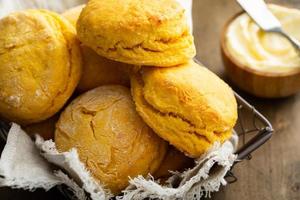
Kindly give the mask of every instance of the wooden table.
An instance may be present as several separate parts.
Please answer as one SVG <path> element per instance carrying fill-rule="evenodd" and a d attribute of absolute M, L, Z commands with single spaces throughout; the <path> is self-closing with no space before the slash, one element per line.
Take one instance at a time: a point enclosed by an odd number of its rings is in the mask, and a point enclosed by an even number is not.
<path fill-rule="evenodd" d="M 251 161 L 246 161 L 236 166 L 234 171 L 239 180 L 236 183 L 229 185 L 216 194 L 213 194 L 213 200 L 300 200 L 300 94 L 285 99 L 271 100 L 257 99 L 239 91 L 237 91 L 266 116 L 272 123 L 276 131 L 272 139 L 262 147 L 254 153 Z M 229 18 L 240 10 L 239 6 L 232 0 L 194 0 L 193 16 L 194 20 L 194 33 L 198 54 L 197 58 L 213 71 L 222 77 L 226 79 L 220 54 L 219 38 L 223 25 Z M 20 191 L 17 192 L 6 189 L 0 189 L 0 199 L 24 200 L 27 199 L 59 199 L 57 192 L 53 191 L 49 193 L 39 192 L 32 194 L 28 192 Z M 300 0 L 276 0 L 268 2 L 297 7 L 300 8 Z"/>
<path fill-rule="evenodd" d="M 213 195 L 213 200 L 300 200 L 300 94 L 298 95 L 283 99 L 273 100 L 257 99 L 238 91 L 240 94 L 250 102 L 270 120 L 273 125 L 275 132 L 271 140 L 253 154 L 253 159 L 237 165 L 234 170 L 235 173 L 238 178 L 237 182 L 222 189 L 222 191 Z M 233 15 L 241 10 L 234 0 L 194 0 L 193 16 L 194 20 L 194 32 L 197 49 L 198 57 L 205 65 L 222 77 L 227 77 L 224 74 L 223 65 L 220 54 L 220 46 L 219 37 L 225 22 Z M 274 0 L 269 2 L 300 8 L 300 0 Z"/>

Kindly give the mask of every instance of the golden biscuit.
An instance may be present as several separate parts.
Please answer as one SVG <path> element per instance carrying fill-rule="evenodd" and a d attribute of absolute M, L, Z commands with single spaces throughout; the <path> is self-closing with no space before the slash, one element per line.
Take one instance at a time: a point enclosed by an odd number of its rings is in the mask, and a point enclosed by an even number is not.
<path fill-rule="evenodd" d="M 37 123 L 28 125 L 23 127 L 27 134 L 31 135 L 29 136 L 35 136 L 33 135 L 37 134 L 44 138 L 45 140 L 54 139 L 55 125 L 58 120 L 59 115 L 54 115 L 54 116 L 44 121 Z"/>
<path fill-rule="evenodd" d="M 100 55 L 113 60 L 131 64 L 142 65 L 147 65 L 164 67 L 177 65 L 186 62 L 195 56 L 195 48 L 193 40 L 186 17 L 184 8 L 175 0 L 107 0 L 103 1 L 95 0 L 90 0 L 87 5 L 83 10 L 79 18 L 77 25 L 77 31 L 81 42 L 90 47 Z"/>
<path fill-rule="evenodd" d="M 79 45 L 74 27 L 66 20 L 53 12 L 42 10 L 28 10 L 11 14 L 0 20 L 0 116 L 12 121 L 24 124 L 35 123 L 46 119 L 52 116 L 61 109 L 71 95 L 78 84 L 81 73 L 81 55 Z"/>
<path fill-rule="evenodd" d="M 115 194 L 119 193 L 123 189 L 128 185 L 128 177 L 135 177 L 138 175 L 146 175 L 149 173 L 154 173 L 158 168 L 166 153 L 167 144 L 160 138 L 145 124 L 137 113 L 130 92 L 128 88 L 121 86 L 113 85 L 115 86 L 102 86 L 85 93 L 72 102 L 61 115 L 56 127 L 55 140 L 58 150 L 62 152 L 67 151 L 74 147 L 78 150 L 79 156 L 81 160 L 94 177 L 103 185 Z"/>
<path fill-rule="evenodd" d="M 233 92 L 230 87 L 214 74 L 204 67 L 198 65 L 192 61 L 191 62 L 177 67 L 163 68 L 156 68 L 144 67 L 137 73 L 132 74 L 131 79 L 132 93 L 136 106 L 137 110 L 147 124 L 158 134 L 167 141 L 190 157 L 200 157 L 213 143 L 218 141 L 222 142 L 230 137 L 237 118 L 237 104 Z"/>
<path fill-rule="evenodd" d="M 85 4 L 84 4 L 71 8 L 67 10 L 63 13 L 62 14 L 75 28 L 79 17 L 82 10 L 85 6 Z"/>
<path fill-rule="evenodd" d="M 82 76 L 78 85 L 77 88 L 80 92 L 83 92 L 97 87 L 103 85 L 113 84 L 117 84 L 127 86 L 129 86 L 129 77 L 127 73 L 123 69 L 130 66 L 123 63 L 112 61 L 100 56 L 91 49 L 85 46 L 86 45 L 81 45 L 81 48 L 83 60 L 83 69 Z M 66 11 L 62 15 L 71 22 L 75 27 L 80 14 L 85 5 L 81 5 Z"/>
<path fill-rule="evenodd" d="M 181 172 L 186 169 L 189 168 L 193 167 L 194 163 L 194 161 L 193 159 L 186 156 L 175 148 L 171 146 L 170 145 L 166 155 L 159 168 L 155 173 L 154 176 L 156 178 L 162 179 L 170 177 L 173 174 L 169 172 L 171 171 L 174 172 L 178 171 L 182 171 Z"/>

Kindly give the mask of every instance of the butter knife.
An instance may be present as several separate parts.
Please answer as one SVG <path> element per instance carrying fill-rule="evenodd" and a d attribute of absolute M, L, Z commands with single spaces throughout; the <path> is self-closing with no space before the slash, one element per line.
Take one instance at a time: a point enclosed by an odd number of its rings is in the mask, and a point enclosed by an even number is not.
<path fill-rule="evenodd" d="M 264 0 L 237 0 L 237 1 L 240 5 L 249 15 L 256 23 L 260 28 L 266 32 L 270 32 L 277 33 L 283 36 L 288 39 L 297 51 L 300 56 L 300 42 L 295 38 L 287 34 L 282 28 L 282 26 L 278 19 L 274 16 L 268 8 Z"/>

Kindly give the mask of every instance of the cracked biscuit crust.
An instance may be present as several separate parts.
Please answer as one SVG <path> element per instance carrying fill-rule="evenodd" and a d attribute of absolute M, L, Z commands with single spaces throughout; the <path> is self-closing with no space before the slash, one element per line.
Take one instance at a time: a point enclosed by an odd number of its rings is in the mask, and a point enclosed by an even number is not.
<path fill-rule="evenodd" d="M 41 121 L 52 116 L 61 109 L 73 92 L 79 80 L 81 73 L 81 55 L 79 46 L 79 42 L 76 38 L 76 31 L 72 25 L 60 16 L 52 12 L 43 10 L 28 10 L 26 11 L 13 13 L 0 20 L 0 116 L 12 121 L 23 124 L 27 124 Z"/>
<path fill-rule="evenodd" d="M 143 121 L 137 113 L 129 89 L 122 86 L 113 85 L 111 86 L 102 86 L 83 94 L 71 103 L 62 114 L 57 125 L 55 136 L 55 142 L 59 151 L 67 151 L 73 148 L 77 148 L 81 160 L 94 177 L 104 186 L 116 194 L 128 185 L 128 177 L 134 177 L 138 175 L 146 175 L 149 173 L 153 174 L 159 167 L 166 153 L 167 147 L 167 143 L 157 136 Z"/>
<path fill-rule="evenodd" d="M 195 55 L 195 48 L 192 35 L 191 34 L 186 20 L 185 11 L 176 0 L 109 0 L 103 1 L 95 0 L 91 0 L 83 10 L 77 24 L 77 29 L 80 40 L 86 45 L 90 47 L 99 54 L 110 59 L 136 65 L 148 65 L 164 67 L 172 66 L 186 62 Z"/>
<path fill-rule="evenodd" d="M 154 68 L 144 67 L 138 72 L 131 75 L 132 94 L 136 105 L 137 110 L 148 125 L 158 134 L 163 138 L 190 157 L 199 157 L 216 141 L 222 142 L 230 137 L 237 118 L 237 104 L 233 93 L 230 87 L 214 74 L 205 68 L 191 61 L 191 62 L 180 66 L 167 68 Z"/>

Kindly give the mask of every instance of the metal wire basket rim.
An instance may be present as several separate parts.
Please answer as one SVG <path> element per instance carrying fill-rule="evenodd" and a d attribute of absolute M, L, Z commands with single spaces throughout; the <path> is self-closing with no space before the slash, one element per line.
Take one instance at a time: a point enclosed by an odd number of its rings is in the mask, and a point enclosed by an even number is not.
<path fill-rule="evenodd" d="M 234 91 L 234 95 L 239 98 L 236 98 L 243 103 L 242 104 L 246 105 L 247 107 L 251 107 L 253 110 L 255 114 L 259 116 L 259 118 L 261 118 L 266 126 L 266 130 L 267 129 L 272 132 L 274 131 L 271 123 L 267 120 L 265 116 L 260 113 L 260 112 L 256 110 L 254 106 L 250 105 L 245 99 L 235 92 Z"/>

